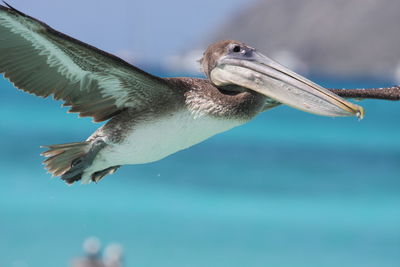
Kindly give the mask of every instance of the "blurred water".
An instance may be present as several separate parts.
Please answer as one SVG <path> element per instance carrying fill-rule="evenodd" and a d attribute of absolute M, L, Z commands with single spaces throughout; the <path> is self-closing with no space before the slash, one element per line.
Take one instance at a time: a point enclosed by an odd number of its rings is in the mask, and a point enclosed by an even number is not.
<path fill-rule="evenodd" d="M 400 266 L 400 125 L 399 120 L 400 102 L 362 101 L 368 115 L 361 121 L 351 118 L 324 118 L 283 107 L 267 112 L 246 125 L 222 134 L 192 148 L 152 164 L 122 167 L 115 175 L 107 177 L 98 184 L 67 186 L 57 179 L 51 179 L 41 166 L 40 145 L 84 140 L 97 126 L 88 119 L 77 119 L 76 115 L 66 114 L 58 102 L 36 98 L 16 90 L 1 78 L 0 89 L 0 148 L 0 267 L 38 266 L 43 267 L 67 266 L 70 259 L 81 254 L 81 243 L 86 236 L 96 235 L 106 242 L 117 241 L 124 245 L 127 266 L 194 266 L 241 266 L 352 266 Z M 376 82 L 344 82 L 330 81 L 325 86 L 375 86 Z"/>

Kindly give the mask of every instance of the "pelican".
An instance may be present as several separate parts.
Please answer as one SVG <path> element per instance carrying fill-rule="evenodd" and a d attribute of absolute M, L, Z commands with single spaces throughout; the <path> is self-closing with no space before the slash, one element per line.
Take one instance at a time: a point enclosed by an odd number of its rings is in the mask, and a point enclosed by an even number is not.
<path fill-rule="evenodd" d="M 71 106 L 69 112 L 75 112 L 82 116 L 91 116 L 95 122 L 107 121 L 83 142 L 78 142 L 45 146 L 48 150 L 41 154 L 47 158 L 44 162 L 46 168 L 54 176 L 60 176 L 66 183 L 71 184 L 79 180 L 83 183 L 98 182 L 106 175 L 114 173 L 122 164 L 142 164 L 157 161 L 169 155 L 203 141 L 217 134 L 248 122 L 260 113 L 282 104 L 307 112 L 329 117 L 355 116 L 361 119 L 364 115 L 364 109 L 341 97 L 354 98 L 367 98 L 400 99 L 399 87 L 368 90 L 328 90 L 299 75 L 264 55 L 250 46 L 233 40 L 220 41 L 209 46 L 200 62 L 207 79 L 191 78 L 162 78 L 154 76 L 134 66 L 115 56 L 59 32 L 40 21 L 25 14 L 6 4 L 0 7 L 0 72 L 19 89 L 43 98 L 52 95 L 54 99 L 64 101 L 63 106 Z"/>

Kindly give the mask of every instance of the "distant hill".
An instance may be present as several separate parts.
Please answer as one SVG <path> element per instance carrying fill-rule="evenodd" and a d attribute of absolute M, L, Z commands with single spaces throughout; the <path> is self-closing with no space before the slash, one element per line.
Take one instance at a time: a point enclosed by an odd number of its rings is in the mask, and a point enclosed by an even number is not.
<path fill-rule="evenodd" d="M 242 41 L 257 48 L 264 53 L 277 60 L 304 73 L 309 72 L 345 78 L 366 76 L 373 77 L 392 78 L 396 76 L 400 81 L 400 0 L 332 0 L 328 1 L 314 0 L 262 0 L 241 11 L 210 35 L 208 42 L 224 39 L 233 39 Z"/>

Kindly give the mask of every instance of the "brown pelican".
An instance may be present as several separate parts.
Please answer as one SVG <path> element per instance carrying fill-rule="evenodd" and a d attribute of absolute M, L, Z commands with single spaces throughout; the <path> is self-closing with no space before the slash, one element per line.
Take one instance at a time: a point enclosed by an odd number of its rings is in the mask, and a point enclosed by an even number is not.
<path fill-rule="evenodd" d="M 147 73 L 110 54 L 70 37 L 19 11 L 6 4 L 0 7 L 0 72 L 18 88 L 41 97 L 53 95 L 54 99 L 65 101 L 64 106 L 71 106 L 70 112 L 77 112 L 81 116 L 92 116 L 95 122 L 108 121 L 85 141 L 72 143 L 44 146 L 49 149 L 42 154 L 48 158 L 44 162 L 49 172 L 69 183 L 80 180 L 84 183 L 98 181 L 107 174 L 114 173 L 121 165 L 153 162 L 198 143 L 214 135 L 245 123 L 258 114 L 282 103 L 303 111 L 326 116 L 356 116 L 361 118 L 365 115 L 363 109 L 339 96 L 363 98 L 378 98 L 399 99 L 399 88 L 369 90 L 339 90 L 332 92 L 293 72 L 247 45 L 233 40 L 218 42 L 208 47 L 204 54 L 201 64 L 207 79 L 187 78 L 160 78 Z"/>

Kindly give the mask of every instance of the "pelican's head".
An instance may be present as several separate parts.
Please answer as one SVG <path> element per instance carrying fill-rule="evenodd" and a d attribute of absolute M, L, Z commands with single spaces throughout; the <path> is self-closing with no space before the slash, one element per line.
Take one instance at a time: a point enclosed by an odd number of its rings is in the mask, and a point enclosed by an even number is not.
<path fill-rule="evenodd" d="M 334 117 L 339 116 L 356 116 L 360 118 L 364 117 L 364 112 L 363 108 L 348 101 L 340 97 L 290 70 L 262 54 L 255 49 L 245 44 L 232 40 L 216 42 L 208 47 L 201 62 L 204 72 L 214 85 L 221 87 L 229 85 L 237 85 L 259 93 L 289 106 L 311 113 L 321 115 Z"/>

